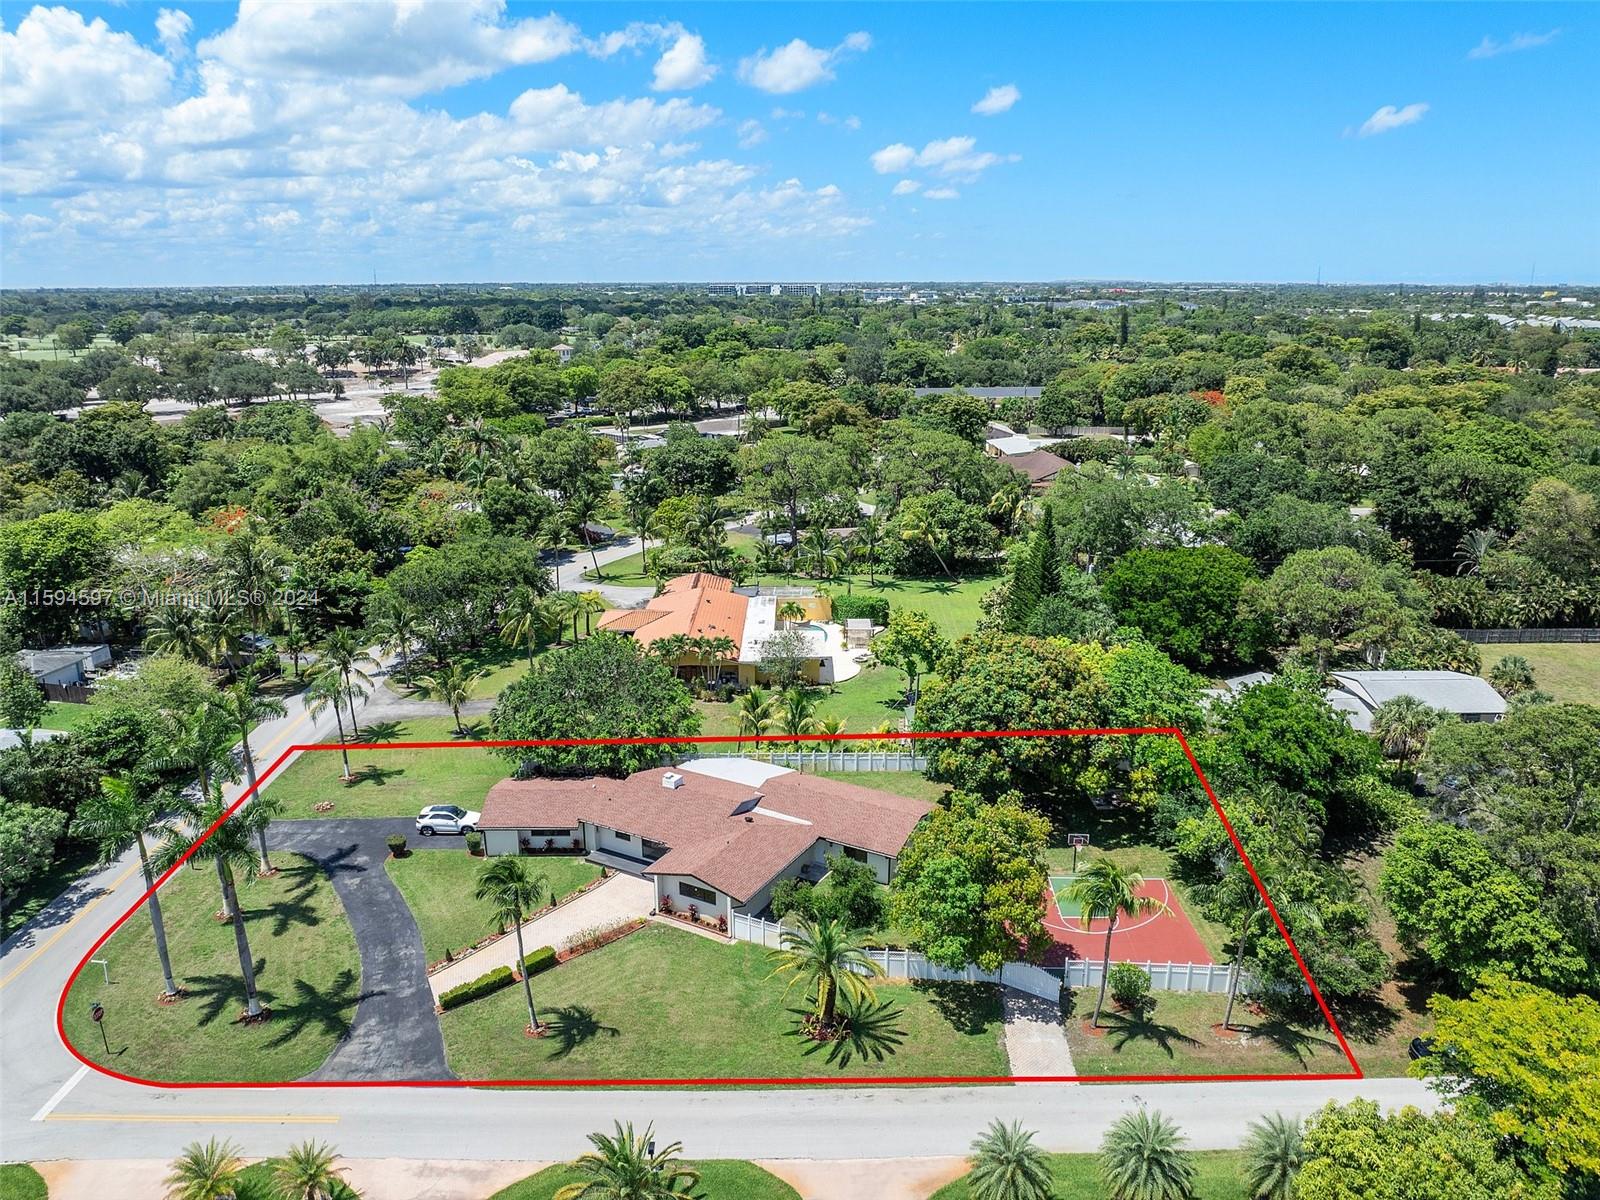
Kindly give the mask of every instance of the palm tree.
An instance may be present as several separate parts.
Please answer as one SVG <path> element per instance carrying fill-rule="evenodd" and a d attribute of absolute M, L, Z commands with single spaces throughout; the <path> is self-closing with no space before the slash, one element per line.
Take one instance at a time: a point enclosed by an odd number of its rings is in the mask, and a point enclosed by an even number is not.
<path fill-rule="evenodd" d="M 509 923 L 513 928 L 517 944 L 517 961 L 520 967 L 525 958 L 522 924 L 527 914 L 536 911 L 555 898 L 543 875 L 530 874 L 522 862 L 514 857 L 498 857 L 480 869 L 475 897 L 492 905 L 494 918 L 502 929 Z M 541 1031 L 526 969 L 520 969 L 529 1019 L 529 1030 L 536 1033 Z"/>
<path fill-rule="evenodd" d="M 489 674 L 485 668 L 469 670 L 458 661 L 447 665 L 443 670 L 416 678 L 414 688 L 426 699 L 441 701 L 450 706 L 455 722 L 455 733 L 465 735 L 466 731 L 462 724 L 460 714 L 461 706 L 471 699 L 473 686 Z"/>
<path fill-rule="evenodd" d="M 244 1166 L 238 1146 L 231 1141 L 219 1142 L 214 1138 L 204 1144 L 192 1143 L 170 1165 L 169 1172 L 163 1182 L 167 1185 L 166 1200 L 236 1200 L 239 1178 Z"/>
<path fill-rule="evenodd" d="M 1491 684 L 1502 696 L 1510 698 L 1523 693 L 1537 690 L 1537 681 L 1531 664 L 1524 656 L 1511 654 L 1501 657 L 1490 670 L 1488 677 Z"/>
<path fill-rule="evenodd" d="M 554 594 L 551 598 L 553 602 L 552 610 L 563 624 L 568 620 L 571 620 L 572 642 L 575 646 L 579 640 L 578 621 L 583 612 L 582 600 L 577 593 L 562 591 Z"/>
<path fill-rule="evenodd" d="M 261 691 L 259 681 L 253 672 L 247 672 L 235 682 L 222 690 L 217 706 L 231 722 L 239 735 L 246 775 L 247 788 L 252 789 L 256 786 L 257 775 L 249 737 L 254 724 L 267 719 L 286 717 L 288 709 L 284 702 Z M 266 820 L 258 825 L 259 847 L 263 872 L 271 870 L 266 840 Z M 251 801 L 253 807 L 268 804 L 264 796 L 257 794 Z"/>
<path fill-rule="evenodd" d="M 502 619 L 499 632 L 501 639 L 513 648 L 525 647 L 530 668 L 533 664 L 536 650 L 542 643 L 544 633 L 548 626 L 548 613 L 543 600 L 535 595 L 530 588 L 523 587 L 516 590 L 509 599 L 501 615 Z"/>
<path fill-rule="evenodd" d="M 1051 1200 L 1053 1193 L 1051 1174 L 1046 1155 L 1034 1142 L 1034 1132 L 1022 1130 L 1020 1121 L 1008 1126 L 997 1119 L 972 1143 L 971 1172 L 966 1178 L 967 1192 L 975 1200 Z"/>
<path fill-rule="evenodd" d="M 1109 1189 L 1110 1200 L 1191 1200 L 1197 1170 L 1189 1153 L 1181 1149 L 1183 1138 L 1174 1124 L 1162 1114 L 1141 1109 L 1118 1119 L 1103 1139 L 1100 1154 L 1101 1174 Z"/>
<path fill-rule="evenodd" d="M 1385 754 L 1396 759 L 1402 771 L 1421 754 L 1430 735 L 1440 722 L 1442 714 L 1414 696 L 1401 695 L 1383 702 L 1374 710 L 1371 722 L 1372 732 L 1378 739 Z"/>
<path fill-rule="evenodd" d="M 1306 1159 L 1303 1144 L 1303 1126 L 1300 1120 L 1276 1113 L 1249 1124 L 1244 1147 L 1244 1176 L 1251 1200 L 1293 1200 L 1295 1177 Z"/>
<path fill-rule="evenodd" d="M 596 546 L 588 531 L 588 526 L 598 518 L 602 505 L 602 497 L 591 488 L 585 487 L 569 499 L 564 517 L 577 536 L 580 542 L 587 546 L 591 554 L 594 574 L 597 579 L 604 579 L 603 572 L 598 561 Z"/>
<path fill-rule="evenodd" d="M 885 969 L 872 958 L 845 924 L 828 917 L 814 922 L 801 918 L 799 928 L 780 932 L 780 949 L 769 952 L 776 964 L 773 974 L 789 977 L 791 988 L 798 983 L 816 987 L 815 1018 L 824 1031 L 836 1028 L 838 999 L 841 992 L 851 1001 L 868 1001 L 875 992 L 870 979 L 885 976 Z"/>
<path fill-rule="evenodd" d="M 372 677 L 364 668 L 378 665 L 376 660 L 365 649 L 355 631 L 347 627 L 338 627 L 328 634 L 319 647 L 318 669 L 337 673 L 343 681 L 345 697 L 350 706 L 352 736 L 359 737 L 359 730 L 352 698 L 356 693 L 355 680 L 363 685 L 370 684 Z"/>
<path fill-rule="evenodd" d="M 224 667 L 231 675 L 239 659 L 244 637 L 248 631 L 244 614 L 227 607 L 210 605 L 200 609 L 198 628 L 206 657 L 203 661 L 211 665 Z"/>
<path fill-rule="evenodd" d="M 1069 889 L 1069 896 L 1079 903 L 1087 932 L 1095 918 L 1107 919 L 1100 986 L 1093 1021 L 1095 1028 L 1099 1027 L 1109 974 L 1112 935 L 1120 915 L 1138 916 L 1168 912 L 1167 906 L 1157 898 L 1137 894 L 1146 882 L 1141 874 L 1126 870 L 1110 859 L 1098 858 L 1084 868 Z"/>
<path fill-rule="evenodd" d="M 218 788 L 202 804 L 185 803 L 163 830 L 163 843 L 157 859 L 157 869 L 163 871 L 176 864 L 193 843 L 194 832 L 217 827 L 195 846 L 191 861 L 213 863 L 219 879 L 226 917 L 231 920 L 250 1019 L 259 1018 L 263 1012 L 256 986 L 254 963 L 247 938 L 245 917 L 238 900 L 237 879 L 241 874 L 248 883 L 260 873 L 253 837 L 258 819 L 252 806 L 223 819 L 229 808 Z"/>
<path fill-rule="evenodd" d="M 708 682 L 713 679 L 716 668 L 722 663 L 736 657 L 739 645 L 727 636 L 697 638 L 696 652 L 701 661 Z"/>
<path fill-rule="evenodd" d="M 152 654 L 176 655 L 201 664 L 209 662 L 201 607 L 195 605 L 164 605 L 148 616 L 143 644 L 145 650 Z"/>
<path fill-rule="evenodd" d="M 1258 887 L 1242 861 L 1235 859 L 1226 870 L 1214 890 L 1215 903 L 1222 912 L 1237 915 L 1239 921 L 1232 974 L 1230 979 L 1223 1028 L 1232 1030 L 1232 1017 L 1242 977 L 1249 939 L 1256 926 L 1270 916 Z"/>
<path fill-rule="evenodd" d="M 76 819 L 76 833 L 96 843 L 100 863 L 108 864 L 119 856 L 130 842 L 136 845 L 146 889 L 150 893 L 146 902 L 152 923 L 155 943 L 165 985 L 164 995 L 170 997 L 178 994 L 170 959 L 164 923 L 158 893 L 152 890 L 154 878 L 145 836 L 155 823 L 158 812 L 152 798 L 145 795 L 132 775 L 102 777 L 100 791 L 82 800 Z"/>
<path fill-rule="evenodd" d="M 948 534 L 933 518 L 921 519 L 914 518 L 902 524 L 900 534 L 903 542 L 924 544 L 933 554 L 943 571 L 953 581 L 957 581 L 940 552 L 940 547 L 948 542 Z"/>
<path fill-rule="evenodd" d="M 847 724 L 844 719 L 835 716 L 824 718 L 814 723 L 814 732 L 824 738 L 831 740 L 846 731 Z"/>
<path fill-rule="evenodd" d="M 410 654 L 419 639 L 418 623 L 414 610 L 408 605 L 391 595 L 381 612 L 372 623 L 369 632 L 382 652 L 394 655 L 398 662 L 394 673 L 404 679 L 411 669 Z"/>
<path fill-rule="evenodd" d="M 791 600 L 785 602 L 777 608 L 775 616 L 782 625 L 791 625 L 805 619 L 806 612 L 804 606 L 795 601 Z"/>
<path fill-rule="evenodd" d="M 742 746 L 742 737 L 747 735 L 758 738 L 767 732 L 775 716 L 777 699 L 758 686 L 753 686 L 735 702 L 735 715 Z"/>
<path fill-rule="evenodd" d="M 588 1178 L 567 1185 L 556 1191 L 551 1200 L 671 1200 L 689 1195 L 699 1183 L 699 1173 L 683 1165 L 680 1158 L 682 1144 L 675 1141 L 659 1151 L 654 1148 L 653 1125 L 636 1135 L 631 1123 L 625 1124 L 618 1122 L 613 1136 L 591 1132 L 589 1139 L 595 1148 L 574 1161 L 572 1168 Z"/>
<path fill-rule="evenodd" d="M 343 779 L 347 781 L 352 777 L 348 756 L 346 735 L 343 728 L 341 703 L 343 689 L 337 675 L 332 673 L 314 676 L 303 695 L 306 711 L 314 718 L 330 707 L 335 715 L 338 728 L 340 749 L 343 762 Z"/>
<path fill-rule="evenodd" d="M 585 636 L 592 636 L 591 618 L 595 615 L 604 612 L 609 606 L 604 597 L 599 591 L 590 590 L 579 595 L 580 609 L 584 617 Z"/>
<path fill-rule="evenodd" d="M 781 717 L 782 731 L 787 735 L 798 738 L 813 733 L 815 729 L 814 715 L 816 700 L 806 689 L 796 686 L 788 689 L 783 695 L 783 711 Z"/>
<path fill-rule="evenodd" d="M 1484 561 L 1498 546 L 1501 540 L 1499 532 L 1491 528 L 1470 531 L 1463 535 L 1458 543 L 1455 555 L 1458 564 L 1457 574 L 1476 574 L 1481 570 Z"/>
<path fill-rule="evenodd" d="M 309 1140 L 292 1146 L 276 1164 L 273 1174 L 278 1190 L 286 1200 L 344 1200 L 360 1195 L 346 1182 L 343 1169 L 336 1166 L 339 1156 L 330 1145 Z"/>
<path fill-rule="evenodd" d="M 277 639 L 281 649 L 290 655 L 294 677 L 297 681 L 301 676 L 301 661 L 311 644 L 309 633 L 299 621 L 291 617 L 285 621 L 282 632 Z"/>
<path fill-rule="evenodd" d="M 875 572 L 878 556 L 878 548 L 884 534 L 883 522 L 874 515 L 864 515 L 858 522 L 854 537 L 862 559 L 869 568 L 869 581 L 875 588 L 876 584 Z"/>

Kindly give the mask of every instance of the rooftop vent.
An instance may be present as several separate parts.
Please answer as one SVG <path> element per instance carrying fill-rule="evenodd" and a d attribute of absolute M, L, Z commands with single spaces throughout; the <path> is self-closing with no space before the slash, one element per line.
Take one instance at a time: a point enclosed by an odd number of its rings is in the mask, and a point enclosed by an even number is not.
<path fill-rule="evenodd" d="M 664 789 L 675 790 L 683 787 L 685 780 L 683 775 L 676 772 L 668 771 L 663 774 L 661 782 Z"/>

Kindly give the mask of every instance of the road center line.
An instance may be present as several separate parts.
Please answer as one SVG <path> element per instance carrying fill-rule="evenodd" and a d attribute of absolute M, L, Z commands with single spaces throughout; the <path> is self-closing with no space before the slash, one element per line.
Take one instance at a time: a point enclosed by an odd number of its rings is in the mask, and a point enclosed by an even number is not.
<path fill-rule="evenodd" d="M 136 863 L 104 888 L 99 895 L 89 902 L 51 936 L 39 945 L 9 974 L 0 981 L 0 989 L 10 984 L 108 896 L 117 889 L 139 869 Z"/>
<path fill-rule="evenodd" d="M 57 1106 L 86 1075 L 89 1069 L 86 1065 L 78 1068 L 32 1117 L 30 1121 L 37 1122 L 46 1120 Z"/>

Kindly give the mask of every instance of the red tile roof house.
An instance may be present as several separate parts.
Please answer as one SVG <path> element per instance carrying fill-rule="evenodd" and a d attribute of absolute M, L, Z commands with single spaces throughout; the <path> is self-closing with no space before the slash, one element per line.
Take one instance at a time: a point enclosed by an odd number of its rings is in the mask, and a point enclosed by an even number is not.
<path fill-rule="evenodd" d="M 636 773 L 622 780 L 608 778 L 505 780 L 493 786 L 483 803 L 480 825 L 488 855 L 518 854 L 523 847 L 542 848 L 548 838 L 559 848 L 578 840 L 594 862 L 657 880 L 657 891 L 679 912 L 694 904 L 702 918 L 731 920 L 734 914 L 760 915 L 768 906 L 773 886 L 784 877 L 822 878 L 826 855 L 842 853 L 870 865 L 880 883 L 890 883 L 904 842 L 933 806 L 923 801 L 741 759 L 709 759 Z"/>

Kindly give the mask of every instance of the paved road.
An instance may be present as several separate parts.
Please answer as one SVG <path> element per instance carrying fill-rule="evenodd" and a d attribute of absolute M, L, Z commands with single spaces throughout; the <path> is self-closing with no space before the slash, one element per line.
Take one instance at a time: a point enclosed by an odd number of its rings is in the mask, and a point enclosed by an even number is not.
<path fill-rule="evenodd" d="M 619 538 L 603 547 L 596 547 L 592 556 L 589 551 L 559 550 L 546 556 L 546 560 L 553 568 L 555 590 L 575 592 L 599 591 L 608 602 L 619 608 L 640 607 L 656 593 L 653 586 L 626 586 L 585 580 L 582 573 L 593 569 L 597 558 L 601 566 L 623 559 L 643 549 L 640 538 L 630 536 Z"/>
<path fill-rule="evenodd" d="M 361 957 L 360 993 L 351 1028 L 310 1080 L 387 1080 L 451 1078 L 426 970 L 427 964 L 420 932 L 406 902 L 382 865 L 388 853 L 386 838 L 395 832 L 419 844 L 419 849 L 460 848 L 460 838 L 417 839 L 412 819 L 367 819 L 287 821 L 273 824 L 268 846 L 305 855 L 320 865 L 328 874 L 350 920 Z"/>

